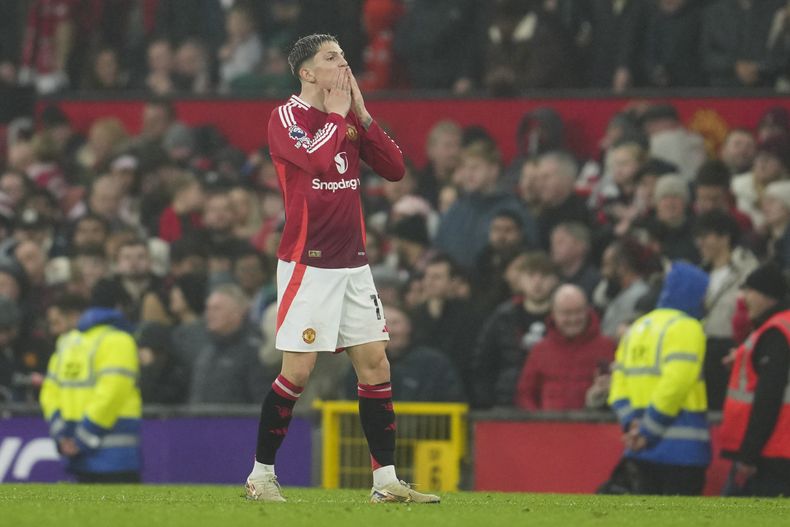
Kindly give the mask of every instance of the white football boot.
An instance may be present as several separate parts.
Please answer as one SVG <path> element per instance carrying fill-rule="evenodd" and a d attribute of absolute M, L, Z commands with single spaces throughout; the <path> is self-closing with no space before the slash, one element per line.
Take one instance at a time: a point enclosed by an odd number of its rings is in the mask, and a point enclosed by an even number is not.
<path fill-rule="evenodd" d="M 373 487 L 371 491 L 370 498 L 370 503 L 386 503 L 390 502 L 411 503 L 440 503 L 440 497 L 430 494 L 426 494 L 415 491 L 410 485 L 402 481 L 391 483 L 379 488 Z"/>

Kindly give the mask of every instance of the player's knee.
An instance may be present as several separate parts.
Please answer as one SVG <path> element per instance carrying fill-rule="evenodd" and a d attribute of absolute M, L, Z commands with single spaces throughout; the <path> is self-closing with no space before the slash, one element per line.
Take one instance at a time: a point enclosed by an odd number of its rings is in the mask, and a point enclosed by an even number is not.
<path fill-rule="evenodd" d="M 296 385 L 296 386 L 305 387 L 313 370 L 312 366 L 307 364 L 292 366 L 283 369 L 280 374 L 285 377 L 290 382 Z"/>

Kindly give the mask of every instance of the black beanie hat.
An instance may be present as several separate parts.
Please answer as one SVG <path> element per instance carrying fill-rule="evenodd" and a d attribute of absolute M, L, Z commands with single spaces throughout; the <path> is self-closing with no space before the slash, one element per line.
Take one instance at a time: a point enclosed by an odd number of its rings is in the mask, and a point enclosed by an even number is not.
<path fill-rule="evenodd" d="M 207 286 L 207 281 L 205 277 L 198 274 L 191 273 L 181 276 L 176 280 L 175 285 L 182 293 L 187 304 L 192 311 L 197 314 L 203 313 L 205 306 L 206 299 L 208 295 Z"/>
<path fill-rule="evenodd" d="M 410 241 L 426 246 L 430 244 L 425 218 L 419 214 L 403 217 L 392 225 L 391 232 L 392 236 L 403 240 Z"/>
<path fill-rule="evenodd" d="M 773 261 L 760 266 L 747 276 L 743 287 L 751 289 L 763 294 L 768 297 L 778 300 L 784 300 L 787 294 L 787 285 L 781 269 Z"/>

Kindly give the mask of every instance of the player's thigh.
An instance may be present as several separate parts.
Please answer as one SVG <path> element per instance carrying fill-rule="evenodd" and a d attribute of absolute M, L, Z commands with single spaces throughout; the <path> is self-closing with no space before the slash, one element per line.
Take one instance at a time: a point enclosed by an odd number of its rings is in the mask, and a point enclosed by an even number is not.
<path fill-rule="evenodd" d="M 349 277 L 343 300 L 338 341 L 338 346 L 346 348 L 371 342 L 388 341 L 389 337 L 383 306 L 378 295 L 369 266 L 365 266 L 354 270 Z"/>
<path fill-rule="evenodd" d="M 279 261 L 278 266 L 278 306 L 275 345 L 279 351 L 301 352 L 336 351 L 343 302 L 347 279 L 347 273 L 341 269 L 321 269 L 288 262 Z"/>

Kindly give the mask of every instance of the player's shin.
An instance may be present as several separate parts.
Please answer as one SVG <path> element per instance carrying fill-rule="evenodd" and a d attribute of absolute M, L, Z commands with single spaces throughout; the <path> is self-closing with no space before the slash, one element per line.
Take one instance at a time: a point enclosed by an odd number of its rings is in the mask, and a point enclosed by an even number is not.
<path fill-rule="evenodd" d="M 294 405 L 303 391 L 302 387 L 297 386 L 281 375 L 273 382 L 271 390 L 264 401 L 261 411 L 256 452 L 256 466 L 260 464 L 274 466 L 276 453 L 286 436 L 292 416 Z"/>
<path fill-rule="evenodd" d="M 358 387 L 360 419 L 369 447 L 374 480 L 374 486 L 379 487 L 398 481 L 394 467 L 395 440 L 396 426 L 393 408 L 391 384 L 387 383 L 372 385 L 359 384 Z"/>

